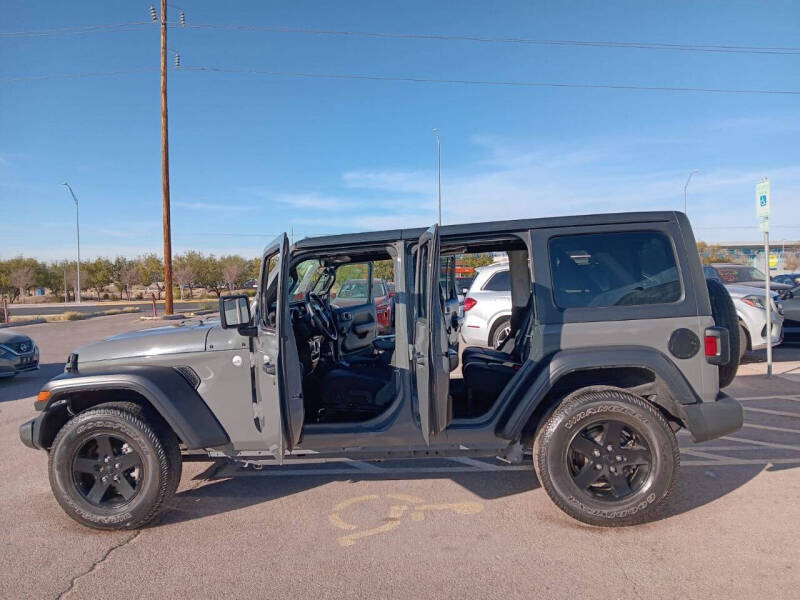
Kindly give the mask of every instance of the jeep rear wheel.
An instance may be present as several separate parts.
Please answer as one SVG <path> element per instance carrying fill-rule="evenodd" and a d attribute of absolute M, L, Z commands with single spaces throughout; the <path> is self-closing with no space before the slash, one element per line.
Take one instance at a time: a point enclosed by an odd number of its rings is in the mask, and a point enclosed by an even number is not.
<path fill-rule="evenodd" d="M 81 524 L 100 529 L 127 529 L 140 527 L 152 521 L 160 512 L 168 499 L 176 489 L 180 472 L 180 456 L 174 434 L 168 435 L 155 424 L 148 421 L 139 407 L 133 404 L 130 411 L 116 405 L 100 406 L 79 414 L 64 425 L 54 440 L 49 457 L 49 471 L 51 487 L 57 500 L 68 515 Z"/>
<path fill-rule="evenodd" d="M 542 485 L 558 507 L 574 518 L 591 525 L 610 526 L 628 525 L 651 520 L 676 483 L 679 464 L 679 451 L 676 439 L 668 423 L 656 408 L 641 398 L 623 390 L 607 388 L 575 392 L 562 401 L 539 432 L 534 443 L 534 467 Z"/>

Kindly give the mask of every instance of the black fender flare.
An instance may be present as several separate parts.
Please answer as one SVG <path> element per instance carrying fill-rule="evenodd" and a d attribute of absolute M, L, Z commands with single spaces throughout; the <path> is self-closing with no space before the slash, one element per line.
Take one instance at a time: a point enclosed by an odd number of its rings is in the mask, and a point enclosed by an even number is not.
<path fill-rule="evenodd" d="M 113 368 L 104 368 L 82 373 L 78 372 L 65 373 L 51 380 L 42 388 L 42 392 L 49 392 L 49 399 L 35 404 L 35 408 L 44 412 L 83 392 L 123 390 L 134 392 L 145 398 L 162 417 L 188 449 L 212 448 L 230 443 L 228 435 L 200 395 L 179 372 L 170 367 L 152 366 L 121 366 Z"/>
<path fill-rule="evenodd" d="M 662 388 L 657 395 L 657 404 L 682 423 L 688 425 L 687 412 L 683 406 L 701 401 L 674 363 L 660 352 L 650 347 L 636 346 L 617 346 L 613 347 L 592 347 L 563 350 L 552 355 L 542 363 L 526 362 L 522 370 L 530 369 L 527 378 L 523 372 L 518 385 L 507 390 L 519 399 L 515 403 L 512 399 L 507 418 L 502 422 L 496 434 L 505 439 L 516 440 L 521 438 L 524 427 L 555 384 L 563 377 L 576 371 L 609 368 L 644 368 L 654 373 Z"/>

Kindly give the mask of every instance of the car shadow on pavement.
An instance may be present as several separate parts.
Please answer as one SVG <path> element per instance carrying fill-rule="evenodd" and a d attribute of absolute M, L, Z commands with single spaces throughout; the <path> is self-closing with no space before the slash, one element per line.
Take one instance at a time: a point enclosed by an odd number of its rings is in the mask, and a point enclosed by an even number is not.
<path fill-rule="evenodd" d="M 52 363 L 40 364 L 39 371 L 31 371 L 19 374 L 12 378 L 4 379 L 0 379 L 0 403 L 22 399 L 37 395 L 43 385 L 48 381 L 62 372 L 64 368 L 64 362 L 60 363 Z"/>
<path fill-rule="evenodd" d="M 175 495 L 159 525 L 173 524 L 230 512 L 281 499 L 319 487 L 335 481 L 358 483 L 365 481 L 393 481 L 435 479 L 448 479 L 458 484 L 485 501 L 528 492 L 540 487 L 533 471 L 497 471 L 458 473 L 415 474 L 401 477 L 387 469 L 388 473 L 371 474 L 355 472 L 347 475 L 269 476 L 235 476 L 223 479 L 214 479 L 220 466 L 213 465 L 193 479 L 206 482 Z M 286 467 L 268 467 L 274 469 Z"/>

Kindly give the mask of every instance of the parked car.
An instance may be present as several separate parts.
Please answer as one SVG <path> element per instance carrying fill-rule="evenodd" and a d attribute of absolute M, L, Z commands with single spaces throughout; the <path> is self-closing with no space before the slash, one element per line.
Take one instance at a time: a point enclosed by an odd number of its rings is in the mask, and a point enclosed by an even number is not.
<path fill-rule="evenodd" d="M 630 525 L 653 519 L 677 483 L 680 454 L 675 432 L 684 427 L 698 443 L 736 432 L 743 424 L 742 405 L 724 391 L 738 369 L 739 335 L 728 335 L 739 325 L 730 295 L 718 281 L 705 281 L 688 218 L 677 212 L 640 212 L 492 222 L 309 238 L 291 245 L 285 233 L 266 248 L 254 312 L 246 294 L 220 297 L 220 321 L 189 323 L 124 334 L 78 348 L 68 359 L 64 372 L 43 386 L 34 405 L 39 415 L 18 428 L 23 444 L 46 451 L 50 485 L 62 509 L 77 522 L 96 528 L 129 530 L 147 525 L 168 507 L 179 482 L 183 455 L 280 465 L 337 456 L 351 459 L 500 456 L 518 464 L 530 450 L 539 483 L 560 510 L 585 523 L 604 526 Z M 440 255 L 463 250 L 508 253 L 513 306 L 523 318 L 509 352 L 467 347 L 459 377 L 455 287 L 442 295 Z M 397 272 L 396 344 L 378 337 L 371 304 L 336 307 L 330 297 L 337 271 L 355 260 L 366 263 L 392 259 Z M 300 301 L 293 301 L 298 263 L 314 260 L 322 275 Z"/>
<path fill-rule="evenodd" d="M 0 378 L 13 377 L 20 373 L 39 369 L 39 350 L 31 338 L 25 335 L 13 332 L 7 329 L 0 329 Z"/>
<path fill-rule="evenodd" d="M 791 342 L 795 343 L 800 342 L 800 285 L 791 290 L 791 296 L 781 300 L 778 303 L 783 313 L 784 321 L 783 325 L 784 338 L 787 342 Z"/>
<path fill-rule="evenodd" d="M 379 327 L 378 334 L 390 333 L 393 328 L 393 317 L 394 293 L 390 291 L 385 280 L 381 279 L 373 279 L 372 290 L 372 301 L 376 310 L 376 316 Z M 336 297 L 331 300 L 332 305 L 339 308 L 343 307 L 363 305 L 369 303 L 369 290 L 366 279 L 350 279 L 343 282 Z"/>
<path fill-rule="evenodd" d="M 771 278 L 773 282 L 783 284 L 789 285 L 793 287 L 800 286 L 800 273 L 787 273 L 785 274 L 777 275 Z"/>
<path fill-rule="evenodd" d="M 766 295 L 751 287 L 735 285 L 725 285 L 734 302 L 739 320 L 740 332 L 743 342 L 740 346 L 740 357 L 747 351 L 767 348 L 766 312 L 765 308 Z M 783 330 L 784 320 L 782 303 L 776 303 L 777 294 L 773 294 L 771 309 L 772 324 L 771 333 L 772 346 L 778 346 L 783 340 Z"/>
<path fill-rule="evenodd" d="M 506 261 L 478 268 L 474 279 L 464 300 L 464 320 L 461 331 L 462 340 L 468 345 L 498 348 L 505 342 L 511 330 L 510 320 L 512 311 L 511 287 L 509 265 Z"/>
<path fill-rule="evenodd" d="M 716 280 L 726 284 L 733 284 L 765 289 L 766 285 L 766 276 L 757 268 L 750 266 L 732 263 L 712 263 L 714 264 L 704 266 L 703 269 L 706 278 Z M 771 283 L 771 290 L 781 293 L 789 290 L 795 286 L 777 282 Z"/>

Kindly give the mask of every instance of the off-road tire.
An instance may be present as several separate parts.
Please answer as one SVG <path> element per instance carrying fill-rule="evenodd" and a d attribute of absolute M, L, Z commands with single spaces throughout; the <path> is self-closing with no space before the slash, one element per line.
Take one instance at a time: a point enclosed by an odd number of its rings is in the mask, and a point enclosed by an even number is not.
<path fill-rule="evenodd" d="M 108 530 L 133 529 L 145 526 L 156 518 L 174 493 L 180 480 L 181 458 L 176 437 L 160 420 L 147 414 L 148 410 L 136 404 L 127 402 L 102 404 L 80 413 L 66 423 L 58 433 L 50 449 L 48 467 L 51 487 L 58 502 L 69 516 L 81 524 L 94 528 Z M 94 505 L 81 493 L 74 481 L 73 460 L 82 446 L 97 435 L 108 435 L 124 440 L 141 459 L 141 467 L 135 495 L 128 501 L 117 506 L 107 507 Z"/>
<path fill-rule="evenodd" d="M 577 520 L 591 525 L 608 527 L 631 525 L 653 520 L 676 485 L 680 461 L 678 444 L 670 426 L 658 409 L 640 397 L 618 388 L 597 387 L 579 390 L 567 396 L 553 412 L 537 433 L 533 447 L 533 462 L 538 479 L 554 503 L 563 511 Z M 588 428 L 599 427 L 599 422 L 622 422 L 626 431 L 635 431 L 646 443 L 650 457 L 650 466 L 640 487 L 634 488 L 629 496 L 617 499 L 599 498 L 577 485 L 570 469 L 571 444 Z M 597 462 L 614 459 L 604 454 Z M 601 478 L 596 485 L 605 485 Z"/>
<path fill-rule="evenodd" d="M 726 328 L 729 333 L 729 360 L 726 364 L 718 366 L 719 380 L 719 387 L 724 388 L 731 384 L 735 377 L 738 369 L 741 353 L 741 344 L 747 341 L 741 339 L 739 321 L 735 306 L 728 291 L 722 283 L 712 279 L 706 280 L 715 325 Z"/>

